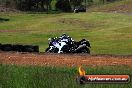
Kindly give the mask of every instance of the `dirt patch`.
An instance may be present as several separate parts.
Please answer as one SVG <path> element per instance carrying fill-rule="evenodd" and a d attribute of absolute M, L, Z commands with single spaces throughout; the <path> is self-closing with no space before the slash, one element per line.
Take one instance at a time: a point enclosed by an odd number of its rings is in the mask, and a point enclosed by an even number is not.
<path fill-rule="evenodd" d="M 119 5 L 114 6 L 116 5 L 114 5 L 109 7 L 109 6 L 105 8 L 106 7 L 99 7 L 96 9 L 94 10 L 93 8 L 93 11 L 99 11 L 104 12 L 108 12 L 121 13 L 126 13 L 130 15 L 131 14 L 132 16 L 132 2 L 128 2 L 130 3 L 126 3 Z"/>
<path fill-rule="evenodd" d="M 13 30 L 14 29 L 10 30 L 7 30 L 3 29 L 5 30 L 0 30 L 0 33 L 16 33 L 20 32 L 21 33 L 26 33 L 34 30 L 21 30 L 17 29 Z"/>
<path fill-rule="evenodd" d="M 78 19 L 76 19 L 70 18 L 72 19 L 66 18 L 61 18 L 63 19 L 59 19 L 58 22 L 58 23 L 70 25 L 76 26 L 86 29 L 94 28 L 98 26 L 96 25 L 94 24 L 96 23 L 91 23 L 93 22 L 89 23 L 85 21 L 82 21 Z"/>
<path fill-rule="evenodd" d="M 9 64 L 27 65 L 43 65 L 41 66 L 45 65 L 60 66 L 78 66 L 82 65 L 91 66 L 109 66 L 113 65 L 111 66 L 118 65 L 123 65 L 132 67 L 132 56 L 119 56 L 103 55 L 91 55 L 81 54 L 77 55 L 77 54 L 72 55 L 58 54 L 41 54 L 25 53 L 26 54 L 18 53 L 5 53 L 1 52 L 0 55 L 0 63 Z"/>
<path fill-rule="evenodd" d="M 2 5 L 0 5 L 0 12 L 21 12 L 13 8 L 9 8 Z"/>
<path fill-rule="evenodd" d="M 122 13 L 126 13 L 131 12 L 132 14 L 132 2 L 130 3 L 129 3 L 121 5 L 114 7 L 109 8 L 109 11 L 114 11 Z"/>

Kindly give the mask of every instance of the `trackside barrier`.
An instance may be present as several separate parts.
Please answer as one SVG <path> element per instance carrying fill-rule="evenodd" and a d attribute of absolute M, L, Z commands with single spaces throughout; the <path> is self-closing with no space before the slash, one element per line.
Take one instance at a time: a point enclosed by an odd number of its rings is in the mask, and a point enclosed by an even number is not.
<path fill-rule="evenodd" d="M 23 47 L 24 49 L 23 45 L 13 45 L 13 51 L 22 52 L 23 52 Z"/>
<path fill-rule="evenodd" d="M 35 45 L 26 45 L 14 44 L 16 45 L 8 44 L 0 44 L 0 51 L 10 51 L 23 52 L 39 52 L 39 46 Z"/>
<path fill-rule="evenodd" d="M 1 50 L 4 51 L 12 51 L 13 49 L 12 45 L 10 44 L 2 44 L 1 46 Z"/>
<path fill-rule="evenodd" d="M 24 45 L 23 48 L 23 52 L 39 52 L 39 47 L 38 46 L 28 45 Z"/>
<path fill-rule="evenodd" d="M 0 51 L 1 49 L 1 42 L 0 44 Z"/>

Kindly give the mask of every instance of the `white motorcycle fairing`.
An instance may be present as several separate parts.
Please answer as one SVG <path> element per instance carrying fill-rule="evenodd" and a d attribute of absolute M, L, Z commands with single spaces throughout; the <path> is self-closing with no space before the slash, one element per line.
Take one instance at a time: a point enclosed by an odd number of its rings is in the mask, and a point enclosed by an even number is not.
<path fill-rule="evenodd" d="M 65 47 L 66 43 L 61 41 L 62 42 L 53 42 L 53 45 L 59 49 L 58 53 L 64 52 L 60 50 L 63 48 L 64 45 Z"/>

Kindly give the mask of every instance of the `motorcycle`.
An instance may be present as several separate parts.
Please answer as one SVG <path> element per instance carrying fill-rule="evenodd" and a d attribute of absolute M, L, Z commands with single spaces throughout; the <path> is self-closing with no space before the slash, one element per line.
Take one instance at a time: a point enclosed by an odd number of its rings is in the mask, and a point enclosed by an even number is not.
<path fill-rule="evenodd" d="M 49 42 L 49 46 L 45 51 L 45 52 L 56 53 L 86 53 L 90 54 L 90 49 L 88 48 L 91 48 L 89 41 L 88 41 L 84 39 L 82 39 L 82 40 L 78 42 L 72 41 L 71 42 L 59 41 L 56 39 L 53 40 Z"/>
<path fill-rule="evenodd" d="M 84 39 L 80 40 L 82 41 L 76 42 L 71 43 L 73 44 L 70 43 L 62 47 L 63 54 L 64 53 L 86 53 L 90 54 L 90 49 L 91 47 L 89 41 L 88 41 Z"/>

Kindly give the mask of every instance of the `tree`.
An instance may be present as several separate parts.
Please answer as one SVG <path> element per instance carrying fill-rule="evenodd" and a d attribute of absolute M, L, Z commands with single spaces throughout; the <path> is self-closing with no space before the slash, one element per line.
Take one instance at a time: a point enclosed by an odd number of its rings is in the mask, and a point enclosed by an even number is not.
<path fill-rule="evenodd" d="M 58 0 L 56 4 L 56 9 L 59 10 L 66 12 L 70 12 L 72 10 L 71 7 L 69 0 Z"/>
<path fill-rule="evenodd" d="M 80 6 L 82 4 L 83 0 L 69 0 L 71 5 L 74 10 L 76 8 L 74 7 Z"/>
<path fill-rule="evenodd" d="M 17 9 L 23 10 L 26 11 L 46 11 L 51 10 L 51 1 L 53 0 L 17 0 Z"/>

